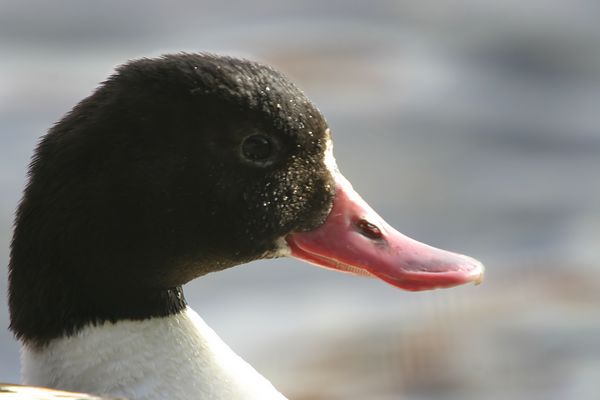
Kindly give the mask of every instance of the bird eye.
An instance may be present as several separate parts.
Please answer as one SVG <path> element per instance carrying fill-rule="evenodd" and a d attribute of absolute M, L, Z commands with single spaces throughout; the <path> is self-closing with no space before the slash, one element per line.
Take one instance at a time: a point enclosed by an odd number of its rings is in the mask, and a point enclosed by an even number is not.
<path fill-rule="evenodd" d="M 268 136 L 260 134 L 255 134 L 247 137 L 242 141 L 241 148 L 241 156 L 248 161 L 264 166 L 272 163 L 276 148 L 275 144 L 272 139 Z"/>

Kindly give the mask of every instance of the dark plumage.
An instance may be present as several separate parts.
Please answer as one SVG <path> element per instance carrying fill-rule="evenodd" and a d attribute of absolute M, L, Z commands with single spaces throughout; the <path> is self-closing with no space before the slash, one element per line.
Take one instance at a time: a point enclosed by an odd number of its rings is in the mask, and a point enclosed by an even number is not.
<path fill-rule="evenodd" d="M 323 164 L 327 125 L 320 113 L 293 84 L 269 67 L 252 62 L 201 54 L 176 54 L 154 59 L 142 59 L 123 65 L 90 96 L 82 101 L 43 137 L 31 162 L 30 177 L 17 213 L 10 262 L 10 292 L 11 330 L 28 344 L 43 345 L 54 338 L 74 332 L 90 323 L 162 316 L 178 312 L 185 306 L 181 285 L 198 276 L 276 253 L 278 240 L 290 232 L 312 229 L 322 223 L 331 208 L 334 191 L 333 178 Z"/>
<path fill-rule="evenodd" d="M 180 54 L 131 62 L 123 66 L 91 95 L 80 103 L 43 137 L 34 155 L 29 180 L 17 213 L 11 250 L 9 300 L 12 330 L 22 343 L 22 376 L 27 384 L 139 399 L 285 399 L 271 384 L 231 350 L 185 302 L 181 286 L 196 277 L 259 258 L 287 255 L 325 268 L 374 277 L 406 290 L 426 290 L 482 281 L 484 266 L 470 257 L 437 249 L 409 238 L 391 227 L 364 201 L 336 166 L 327 124 L 318 111 L 293 84 L 269 67 L 243 60 L 200 54 Z M 3 385 L 0 391 L 4 396 L 61 396 L 34 389 Z"/>

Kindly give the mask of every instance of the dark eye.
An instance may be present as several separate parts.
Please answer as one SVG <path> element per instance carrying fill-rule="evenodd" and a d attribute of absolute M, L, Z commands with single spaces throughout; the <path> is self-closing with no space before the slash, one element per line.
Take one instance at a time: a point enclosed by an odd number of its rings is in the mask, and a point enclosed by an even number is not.
<path fill-rule="evenodd" d="M 273 160 L 275 154 L 276 148 L 274 141 L 268 136 L 260 134 L 255 134 L 245 138 L 242 142 L 241 147 L 241 154 L 243 158 L 254 163 L 262 165 L 270 164 Z"/>

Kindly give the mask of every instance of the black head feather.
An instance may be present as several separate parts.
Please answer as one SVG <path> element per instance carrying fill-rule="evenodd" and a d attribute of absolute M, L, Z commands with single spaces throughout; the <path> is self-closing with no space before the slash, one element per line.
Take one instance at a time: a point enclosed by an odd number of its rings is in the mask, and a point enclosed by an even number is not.
<path fill-rule="evenodd" d="M 13 333 L 31 344 L 42 345 L 53 338 L 73 333 L 87 324 L 128 318 L 139 319 L 176 313 L 186 306 L 180 286 L 195 277 L 252 260 L 276 255 L 281 238 L 290 232 L 314 228 L 323 222 L 331 207 L 334 189 L 332 178 L 323 161 L 327 138 L 327 124 L 319 112 L 297 88 L 274 69 L 249 61 L 203 54 L 178 54 L 126 63 L 90 96 L 82 101 L 43 137 L 31 162 L 29 182 L 17 212 L 11 252 L 9 300 Z"/>

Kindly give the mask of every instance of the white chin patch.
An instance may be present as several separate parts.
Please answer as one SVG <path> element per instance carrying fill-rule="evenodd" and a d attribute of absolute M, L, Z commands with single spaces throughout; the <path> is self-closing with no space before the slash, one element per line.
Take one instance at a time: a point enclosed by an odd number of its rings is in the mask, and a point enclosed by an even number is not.
<path fill-rule="evenodd" d="M 272 251 L 271 251 L 266 254 L 265 254 L 264 258 L 274 258 L 287 257 L 291 255 L 291 250 L 287 242 L 284 237 L 280 237 L 280 238 L 276 240 L 275 245 L 276 243 L 276 248 Z"/>
<path fill-rule="evenodd" d="M 335 158 L 333 154 L 333 143 L 331 137 L 330 129 L 328 128 L 325 133 L 326 135 L 326 147 L 324 155 L 324 163 L 326 167 L 329 171 L 333 177 L 335 177 L 340 174 Z"/>

